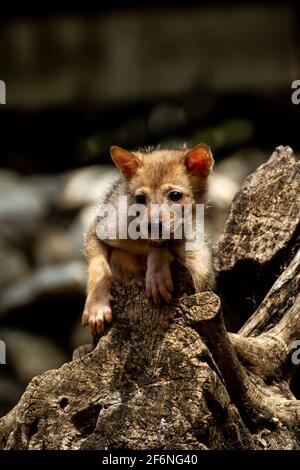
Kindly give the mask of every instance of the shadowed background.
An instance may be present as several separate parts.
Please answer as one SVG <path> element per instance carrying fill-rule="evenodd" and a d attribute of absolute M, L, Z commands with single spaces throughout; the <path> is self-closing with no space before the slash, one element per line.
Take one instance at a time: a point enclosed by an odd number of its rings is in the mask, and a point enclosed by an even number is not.
<path fill-rule="evenodd" d="M 95 203 L 117 174 L 110 161 L 108 148 L 113 144 L 131 148 L 159 143 L 164 146 L 186 143 L 190 146 L 204 141 L 212 146 L 216 162 L 206 221 L 207 234 L 214 242 L 218 239 L 231 201 L 244 178 L 265 160 L 278 144 L 291 145 L 297 153 L 300 147 L 300 108 L 291 103 L 291 82 L 300 78 L 299 61 L 299 8 L 290 2 L 227 2 L 202 2 L 197 5 L 187 2 L 182 6 L 162 2 L 139 6 L 114 2 L 114 7 L 94 2 L 74 2 L 71 9 L 62 0 L 59 7 L 46 2 L 38 9 L 28 1 L 25 7 L 15 7 L 12 1 L 0 18 L 0 80 L 6 81 L 7 105 L 0 105 L 0 339 L 6 342 L 8 364 L 0 366 L 0 416 L 15 404 L 31 377 L 70 360 L 72 349 L 88 339 L 88 333 L 81 328 L 80 321 L 85 295 L 86 267 L 82 252 L 83 234 L 92 216 Z"/>

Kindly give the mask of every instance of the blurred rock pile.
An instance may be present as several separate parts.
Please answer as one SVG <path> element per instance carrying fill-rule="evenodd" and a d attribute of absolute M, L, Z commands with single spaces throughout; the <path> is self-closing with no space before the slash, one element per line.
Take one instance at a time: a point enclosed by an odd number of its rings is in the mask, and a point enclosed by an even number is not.
<path fill-rule="evenodd" d="M 0 414 L 2 414 L 18 400 L 19 395 L 32 377 L 48 369 L 59 367 L 63 363 L 69 360 L 74 346 L 88 338 L 88 333 L 80 327 L 80 315 L 84 302 L 86 279 L 86 266 L 82 251 L 83 245 L 83 235 L 93 215 L 93 206 L 115 177 L 116 173 L 112 166 L 102 166 L 84 168 L 55 176 L 22 176 L 7 170 L 0 170 L 0 320 L 1 326 L 0 337 L 6 344 L 7 365 L 1 365 L 0 384 Z"/>
<path fill-rule="evenodd" d="M 86 273 L 86 264 L 82 253 L 83 235 L 93 216 L 95 205 L 118 173 L 109 164 L 86 167 L 58 175 L 44 176 L 22 176 L 8 170 L 0 170 L 0 320 L 1 326 L 0 339 L 5 341 L 7 349 L 7 365 L 1 365 L 0 386 L 0 416 L 15 404 L 30 379 L 45 370 L 58 367 L 70 359 L 74 347 L 89 340 L 89 333 L 81 328 L 80 317 L 85 299 Z M 217 239 L 222 229 L 230 203 L 245 176 L 265 160 L 265 154 L 253 148 L 240 151 L 216 164 L 211 184 L 206 221 L 206 231 L 213 242 Z"/>

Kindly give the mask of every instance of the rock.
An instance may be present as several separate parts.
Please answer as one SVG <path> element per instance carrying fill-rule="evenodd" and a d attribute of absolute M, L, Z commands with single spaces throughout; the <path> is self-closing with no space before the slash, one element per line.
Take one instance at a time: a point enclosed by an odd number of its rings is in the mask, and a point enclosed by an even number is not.
<path fill-rule="evenodd" d="M 38 266 L 44 266 L 50 264 L 55 264 L 73 260 L 80 256 L 80 251 L 75 249 L 71 242 L 71 238 L 67 230 L 52 227 L 43 230 L 39 235 L 34 246 L 34 257 L 35 261 Z"/>
<path fill-rule="evenodd" d="M 0 169 L 0 194 L 3 195 L 8 191 L 14 190 L 19 183 L 20 183 L 20 179 L 18 175 L 13 171 L 4 169 Z"/>
<path fill-rule="evenodd" d="M 69 228 L 69 239 L 74 251 L 78 255 L 83 253 L 84 242 L 85 238 L 85 234 L 90 226 L 94 219 L 97 206 L 93 205 L 85 207 L 81 210 L 72 223 Z"/>
<path fill-rule="evenodd" d="M 267 158 L 267 154 L 256 148 L 245 148 L 235 152 L 228 157 L 224 159 L 216 165 L 215 173 L 218 175 L 222 175 L 228 177 L 237 184 L 239 189 L 246 176 L 253 172 L 260 165 L 265 162 Z"/>
<path fill-rule="evenodd" d="M 238 191 L 239 187 L 238 185 L 229 175 L 223 174 L 217 169 L 214 173 L 210 183 L 209 192 L 209 199 L 219 208 L 225 209 L 227 210 L 236 192 Z"/>
<path fill-rule="evenodd" d="M 7 361 L 19 379 L 26 385 L 33 377 L 42 373 L 47 370 L 59 367 L 67 361 L 67 357 L 60 348 L 51 341 L 45 337 L 38 336 L 23 330 L 7 329 L 1 329 L 1 338 L 5 341 L 7 349 Z"/>
<path fill-rule="evenodd" d="M 0 289 L 14 281 L 15 281 L 22 277 L 26 276 L 29 272 L 29 268 L 27 260 L 22 251 L 7 244 L 0 241 L 0 257 L 1 261 L 0 280 Z"/>
<path fill-rule="evenodd" d="M 57 196 L 57 206 L 67 209 L 79 209 L 87 205 L 97 203 L 98 201 L 110 185 L 118 175 L 118 171 L 109 165 L 94 165 L 76 170 L 71 172 L 65 176 L 65 181 L 62 189 Z"/>
<path fill-rule="evenodd" d="M 0 236 L 6 240 L 22 246 L 32 238 L 40 227 L 47 214 L 55 193 L 60 183 L 60 178 L 39 176 L 27 177 L 21 177 L 11 172 L 1 171 L 0 176 Z"/>
<path fill-rule="evenodd" d="M 242 182 L 252 171 L 265 161 L 267 155 L 254 148 L 252 149 L 247 149 L 237 152 L 225 159 L 215 165 L 214 172 L 210 184 L 208 198 L 208 208 L 205 219 L 205 227 L 210 239 L 214 242 L 218 240 L 223 229 L 230 205 Z"/>
<path fill-rule="evenodd" d="M 49 205 L 53 202 L 57 192 L 61 188 L 64 179 L 62 175 L 56 175 L 52 176 L 38 174 L 38 175 L 27 176 L 24 181 L 25 185 L 34 189 L 35 194 Z"/>
<path fill-rule="evenodd" d="M 66 229 L 59 226 L 55 226 L 45 227 L 43 231 L 39 234 L 34 246 L 34 258 L 37 265 L 42 266 L 49 264 L 53 264 L 76 260 L 83 258 L 83 253 L 85 234 L 93 220 L 95 211 L 96 210 L 95 206 L 88 206 L 81 209 Z"/>
<path fill-rule="evenodd" d="M 13 309 L 32 304 L 42 297 L 47 297 L 59 296 L 63 297 L 69 294 L 85 294 L 86 282 L 86 264 L 82 261 L 74 261 L 66 263 L 43 267 L 39 269 L 30 276 L 3 291 L 0 300 L 0 316 L 5 314 Z"/>

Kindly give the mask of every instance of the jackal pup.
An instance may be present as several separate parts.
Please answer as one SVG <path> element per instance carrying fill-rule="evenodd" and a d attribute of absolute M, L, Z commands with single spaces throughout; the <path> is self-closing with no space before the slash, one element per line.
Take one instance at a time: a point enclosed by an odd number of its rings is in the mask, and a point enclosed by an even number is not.
<path fill-rule="evenodd" d="M 106 196 L 103 202 L 111 208 L 105 218 L 98 213 L 86 236 L 85 252 L 88 263 L 88 278 L 87 297 L 82 320 L 83 325 L 88 325 L 93 333 L 103 334 L 105 322 L 111 323 L 110 291 L 112 280 L 127 282 L 134 278 L 146 278 L 146 293 L 157 305 L 162 301 L 170 301 L 173 287 L 170 264 L 175 258 L 186 267 L 190 273 L 194 284 L 195 290 L 199 292 L 211 287 L 213 280 L 210 252 L 203 239 L 198 240 L 196 236 L 197 228 L 196 207 L 205 202 L 209 176 L 213 166 L 213 158 L 209 147 L 205 144 L 200 144 L 190 149 L 180 149 L 172 150 L 150 149 L 143 151 L 128 151 L 116 146 L 111 147 L 111 156 L 121 175 Z M 193 249 L 187 249 L 187 232 L 182 230 L 184 217 L 175 217 L 185 207 L 190 208 L 190 215 Z M 140 217 L 134 220 L 131 210 L 136 203 L 140 209 Z M 127 215 L 120 209 L 120 202 L 126 199 L 129 209 Z M 133 226 L 141 236 L 129 235 Z M 103 230 L 104 218 L 107 228 Z M 110 231 L 114 224 L 116 230 Z M 159 210 L 160 205 L 164 210 Z"/>

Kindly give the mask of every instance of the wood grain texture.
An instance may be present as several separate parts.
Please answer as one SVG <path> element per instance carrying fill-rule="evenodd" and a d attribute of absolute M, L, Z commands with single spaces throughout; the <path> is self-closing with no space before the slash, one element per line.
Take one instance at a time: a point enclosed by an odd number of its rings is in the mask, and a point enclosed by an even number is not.
<path fill-rule="evenodd" d="M 300 246 L 300 162 L 296 160 L 291 148 L 280 146 L 273 153 L 268 161 L 257 169 L 254 173 L 247 177 L 240 190 L 234 198 L 222 236 L 218 245 L 215 250 L 216 269 L 218 274 L 218 291 L 222 295 L 224 304 L 224 312 L 227 325 L 230 330 L 237 332 L 247 320 L 257 309 L 276 280 L 292 260 Z"/>

